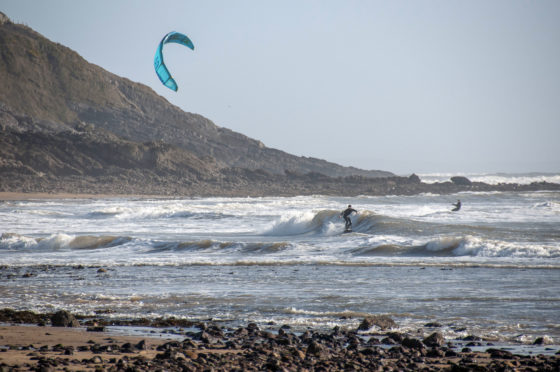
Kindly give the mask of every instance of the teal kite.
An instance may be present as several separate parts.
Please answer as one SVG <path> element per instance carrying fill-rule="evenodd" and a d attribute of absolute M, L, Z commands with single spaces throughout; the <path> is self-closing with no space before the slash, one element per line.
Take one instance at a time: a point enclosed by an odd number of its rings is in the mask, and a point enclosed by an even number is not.
<path fill-rule="evenodd" d="M 194 51 L 194 46 L 190 39 L 186 35 L 173 31 L 164 36 L 164 37 L 159 44 L 158 48 L 157 48 L 154 60 L 154 65 L 156 73 L 163 84 L 174 91 L 178 90 L 177 84 L 169 72 L 164 62 L 162 53 L 164 44 L 171 43 L 177 43 L 188 47 Z"/>

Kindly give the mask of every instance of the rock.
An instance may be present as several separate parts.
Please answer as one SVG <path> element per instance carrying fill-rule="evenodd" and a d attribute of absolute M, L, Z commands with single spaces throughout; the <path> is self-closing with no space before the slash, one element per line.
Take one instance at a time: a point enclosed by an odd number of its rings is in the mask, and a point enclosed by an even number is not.
<path fill-rule="evenodd" d="M 437 328 L 442 327 L 442 324 L 441 324 L 437 322 L 430 322 L 425 324 L 424 323 L 424 327 L 429 328 Z"/>
<path fill-rule="evenodd" d="M 472 335 L 468 335 L 461 339 L 464 341 L 481 341 L 482 339 L 480 337 Z"/>
<path fill-rule="evenodd" d="M 31 324 L 34 323 L 39 323 L 43 322 L 48 319 L 45 315 L 41 315 L 34 313 L 30 311 L 17 311 L 10 309 L 0 309 L 0 322 L 25 323 Z"/>
<path fill-rule="evenodd" d="M 377 353 L 373 348 L 370 347 L 366 348 L 365 348 L 359 351 L 363 355 L 369 356 L 376 355 Z"/>
<path fill-rule="evenodd" d="M 259 330 L 259 328 L 257 324 L 255 323 L 249 323 L 247 326 L 247 331 L 250 333 L 258 332 Z"/>
<path fill-rule="evenodd" d="M 307 354 L 312 355 L 320 355 L 323 350 L 323 346 L 315 341 L 312 341 L 309 345 L 307 349 Z"/>
<path fill-rule="evenodd" d="M 214 337 L 209 334 L 209 333 L 205 331 L 201 331 L 199 335 L 199 338 L 203 343 L 208 344 L 214 343 L 215 341 Z"/>
<path fill-rule="evenodd" d="M 146 340 L 141 340 L 140 342 L 133 346 L 137 349 L 140 350 L 147 350 L 147 345 L 145 341 Z"/>
<path fill-rule="evenodd" d="M 492 349 L 487 349 L 486 352 L 490 354 L 491 358 L 507 359 L 511 359 L 513 358 L 513 354 L 511 352 L 504 350 L 496 349 L 490 348 Z"/>
<path fill-rule="evenodd" d="M 430 336 L 426 337 L 423 341 L 424 344 L 430 347 L 440 347 L 444 345 L 445 341 L 445 340 L 442 334 L 438 332 L 433 332 Z"/>
<path fill-rule="evenodd" d="M 97 364 L 101 364 L 103 363 L 103 359 L 99 356 L 95 356 L 89 360 L 90 363 Z"/>
<path fill-rule="evenodd" d="M 64 310 L 61 310 L 54 314 L 51 318 L 51 322 L 52 326 L 57 327 L 79 327 L 80 325 L 76 318 L 70 313 Z"/>
<path fill-rule="evenodd" d="M 388 316 L 384 315 L 376 315 L 374 316 L 370 316 L 365 318 L 361 323 L 358 328 L 358 330 L 365 331 L 369 330 L 374 326 L 376 326 L 383 330 L 388 329 L 394 328 L 397 326 L 393 319 Z"/>
<path fill-rule="evenodd" d="M 445 353 L 445 357 L 454 357 L 458 356 L 457 352 L 456 352 L 452 350 L 447 350 Z"/>
<path fill-rule="evenodd" d="M 539 337 L 534 340 L 533 345 L 546 345 L 553 344 L 554 342 L 550 337 L 546 336 L 542 337 Z"/>
<path fill-rule="evenodd" d="M 303 360 L 304 360 L 306 356 L 304 352 L 297 348 L 292 348 L 291 351 L 292 356 L 298 359 Z"/>
<path fill-rule="evenodd" d="M 425 347 L 425 345 L 420 340 L 412 338 L 407 337 L 402 340 L 401 345 L 412 349 L 418 349 L 418 350 L 426 348 Z"/>
<path fill-rule="evenodd" d="M 133 347 L 131 343 L 128 342 L 121 345 L 120 350 L 120 352 L 125 353 L 132 353 L 134 352 Z"/>
<path fill-rule="evenodd" d="M 103 326 L 93 326 L 91 327 L 87 327 L 87 332 L 103 332 L 105 331 L 105 327 Z"/>
<path fill-rule="evenodd" d="M 395 332 L 388 332 L 387 335 L 387 337 L 399 343 L 400 343 L 403 341 L 404 337 L 402 334 Z"/>
<path fill-rule="evenodd" d="M 421 181 L 420 177 L 413 173 L 413 174 L 408 177 L 408 180 L 412 183 L 421 183 Z"/>
<path fill-rule="evenodd" d="M 463 186 L 471 186 L 472 184 L 472 182 L 467 178 L 463 176 L 453 176 L 455 177 L 451 177 L 451 181 L 456 185 Z"/>
<path fill-rule="evenodd" d="M 445 354 L 441 349 L 437 348 L 433 348 L 429 350 L 428 351 L 426 354 L 427 357 L 438 358 L 444 357 L 445 355 Z"/>
<path fill-rule="evenodd" d="M 474 342 L 470 342 L 465 345 L 467 346 L 482 346 L 482 343 L 480 342 L 476 342 L 472 341 Z"/>
<path fill-rule="evenodd" d="M 389 337 L 386 337 L 381 340 L 381 342 L 382 344 L 387 345 L 395 345 L 396 343 L 396 341 Z"/>

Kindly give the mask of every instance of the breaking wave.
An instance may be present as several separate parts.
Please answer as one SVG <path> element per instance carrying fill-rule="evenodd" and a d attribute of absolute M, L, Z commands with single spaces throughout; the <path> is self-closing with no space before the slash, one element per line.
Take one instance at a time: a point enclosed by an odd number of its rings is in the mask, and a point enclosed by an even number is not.
<path fill-rule="evenodd" d="M 352 254 L 357 256 L 402 257 L 456 257 L 505 258 L 546 258 L 555 259 L 560 258 L 560 247 L 552 245 L 547 246 L 534 244 L 524 244 L 484 239 L 471 236 L 465 237 L 445 237 L 430 241 L 424 244 L 411 246 L 395 244 L 381 244 L 357 248 L 351 250 Z"/>
<path fill-rule="evenodd" d="M 292 247 L 292 243 L 284 242 L 221 242 L 208 239 L 203 240 L 183 242 L 155 242 L 152 249 L 147 252 L 149 253 L 172 252 L 194 252 L 198 251 L 230 253 L 235 252 L 246 253 L 250 254 L 255 253 L 274 253 L 286 250 Z"/>
<path fill-rule="evenodd" d="M 79 236 L 74 236 L 61 233 L 52 235 L 44 238 L 34 238 L 12 233 L 3 233 L 0 239 L 0 250 L 9 250 L 13 251 L 24 250 L 50 251 L 69 250 L 92 250 L 102 248 L 109 248 L 121 245 L 128 242 L 133 239 L 129 237 L 109 236 L 93 236 L 89 235 Z"/>
<path fill-rule="evenodd" d="M 450 181 L 450 178 L 454 176 L 465 176 L 470 180 L 474 182 L 481 182 L 494 185 L 502 183 L 530 184 L 536 182 L 560 183 L 560 174 L 554 173 L 537 173 L 517 174 L 497 173 L 475 174 L 438 173 L 430 173 L 428 174 L 419 174 L 419 176 L 423 182 L 427 183 L 444 182 Z"/>
<path fill-rule="evenodd" d="M 328 210 L 323 210 L 315 213 L 309 212 L 283 216 L 272 224 L 262 235 L 273 236 L 314 235 L 338 235 L 344 230 L 344 221 L 340 216 L 340 211 Z M 375 214 L 368 211 L 366 211 L 352 217 L 353 223 L 353 231 L 363 233 L 375 233 L 379 232 L 379 227 L 383 224 L 386 226 L 396 223 L 396 219 L 391 218 Z"/>
<path fill-rule="evenodd" d="M 86 213 L 83 217 L 86 219 L 109 219 L 113 218 L 122 219 L 143 219 L 147 220 L 152 219 L 173 219 L 177 218 L 182 219 L 194 219 L 215 220 L 232 217 L 232 215 L 224 213 L 195 211 L 189 210 L 182 206 L 155 206 L 135 208 L 116 206 L 107 207 Z"/>

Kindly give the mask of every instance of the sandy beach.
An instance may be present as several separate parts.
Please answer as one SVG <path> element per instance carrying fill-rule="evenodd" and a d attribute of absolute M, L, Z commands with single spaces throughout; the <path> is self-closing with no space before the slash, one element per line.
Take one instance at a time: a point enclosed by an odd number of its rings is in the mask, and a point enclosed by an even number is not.
<path fill-rule="evenodd" d="M 138 350 L 133 354 L 152 359 L 156 354 L 155 347 L 167 341 L 161 338 L 144 338 L 125 336 L 110 336 L 102 332 L 88 332 L 86 327 L 72 328 L 50 327 L 30 325 L 0 325 L 0 364 L 10 366 L 31 367 L 38 364 L 41 358 L 50 358 L 55 359 L 66 355 L 66 359 L 80 361 L 98 356 L 104 360 L 109 360 L 117 355 L 118 346 L 128 343 L 136 345 L 142 340 L 146 340 L 146 350 Z M 96 344 L 114 346 L 112 351 L 92 352 L 89 347 Z M 85 368 L 80 365 L 74 368 L 70 365 L 64 365 L 71 370 Z M 81 350 L 80 346 L 88 349 Z M 72 350 L 71 354 L 66 350 Z"/>

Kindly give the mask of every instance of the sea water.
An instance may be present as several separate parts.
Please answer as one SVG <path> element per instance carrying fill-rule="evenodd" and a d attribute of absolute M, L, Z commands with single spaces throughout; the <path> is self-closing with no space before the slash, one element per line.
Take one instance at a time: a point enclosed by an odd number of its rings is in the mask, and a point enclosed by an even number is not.
<path fill-rule="evenodd" d="M 474 334 L 488 341 L 531 344 L 537 337 L 544 337 L 545 343 L 560 345 L 560 192 L 509 192 L 465 193 L 450 195 L 329 197 L 317 196 L 252 198 L 151 198 L 48 199 L 0 202 L 0 308 L 49 312 L 64 309 L 79 314 L 125 319 L 133 317 L 157 318 L 171 316 L 194 320 L 211 319 L 233 327 L 254 321 L 263 327 L 289 325 L 296 332 L 311 328 L 329 330 L 336 326 L 356 328 L 364 317 L 373 314 L 387 314 L 397 322 L 400 331 L 418 333 L 434 331 L 423 326 L 427 323 L 440 322 L 438 330 L 451 340 Z M 352 216 L 354 233 L 343 235 L 344 223 L 339 214 L 350 203 L 360 213 Z M 458 198 L 464 207 L 458 212 L 450 211 Z"/>

